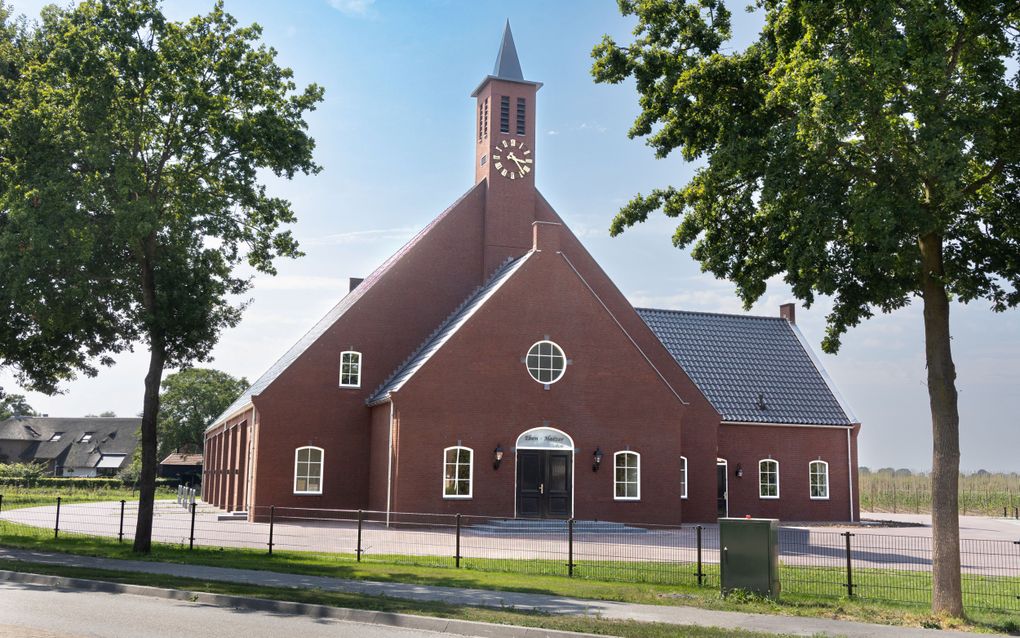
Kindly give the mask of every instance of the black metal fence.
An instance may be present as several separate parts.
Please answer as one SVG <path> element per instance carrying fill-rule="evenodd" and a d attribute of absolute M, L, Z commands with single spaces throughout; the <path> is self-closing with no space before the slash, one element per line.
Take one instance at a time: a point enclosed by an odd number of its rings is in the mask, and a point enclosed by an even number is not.
<path fill-rule="evenodd" d="M 153 520 L 153 540 L 191 549 L 229 547 L 273 554 L 312 553 L 322 562 L 374 562 L 572 577 L 593 580 L 719 588 L 719 537 L 717 525 L 678 526 L 582 521 L 535 521 L 450 514 L 406 513 L 257 506 L 247 518 L 231 517 L 212 507 L 178 496 L 178 501 L 158 501 Z M 789 527 L 780 529 L 780 578 L 783 595 L 863 599 L 920 606 L 931 605 L 931 540 L 928 536 L 883 534 L 864 531 L 841 532 Z M 67 505 L 58 500 L 53 505 L 0 511 L 0 544 L 6 535 L 41 535 L 52 529 L 52 537 L 106 538 L 121 542 L 132 540 L 138 503 L 112 502 Z M 961 540 L 962 585 L 967 608 L 1009 612 L 1020 611 L 1020 540 Z"/>

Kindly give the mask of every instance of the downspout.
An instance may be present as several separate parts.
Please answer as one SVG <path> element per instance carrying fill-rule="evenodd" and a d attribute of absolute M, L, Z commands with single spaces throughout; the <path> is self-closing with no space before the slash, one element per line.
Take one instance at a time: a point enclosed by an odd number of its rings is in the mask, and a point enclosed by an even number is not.
<path fill-rule="evenodd" d="M 390 403 L 388 454 L 387 487 L 386 520 L 387 528 L 390 524 L 390 517 L 392 502 L 392 472 L 394 449 L 393 433 L 394 421 L 394 404 L 391 396 Z"/>
<path fill-rule="evenodd" d="M 853 477 L 851 437 L 851 432 L 853 428 L 847 428 L 848 463 L 848 478 L 849 498 L 850 522 L 854 522 L 854 506 Z"/>

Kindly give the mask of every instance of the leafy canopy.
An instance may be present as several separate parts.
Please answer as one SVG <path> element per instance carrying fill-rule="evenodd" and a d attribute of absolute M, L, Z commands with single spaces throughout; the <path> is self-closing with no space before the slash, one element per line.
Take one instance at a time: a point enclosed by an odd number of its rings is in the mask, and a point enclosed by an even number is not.
<path fill-rule="evenodd" d="M 834 297 L 823 349 L 837 351 L 842 334 L 878 309 L 887 312 L 905 305 L 921 291 L 919 238 L 927 237 L 943 248 L 945 290 L 964 302 L 984 297 L 998 311 L 1020 303 L 1020 101 L 1018 68 L 1020 3 L 977 0 L 969 2 L 867 0 L 758 0 L 766 23 L 757 40 L 742 51 L 725 46 L 731 35 L 730 14 L 722 1 L 619 0 L 621 13 L 637 17 L 633 43 L 620 45 L 607 35 L 594 50 L 593 74 L 598 82 L 615 83 L 634 78 L 642 110 L 628 134 L 645 138 L 660 158 L 678 150 L 686 160 L 705 160 L 689 182 L 636 196 L 613 220 L 611 234 L 619 234 L 657 209 L 680 220 L 672 241 L 678 248 L 693 244 L 692 253 L 706 271 L 733 280 L 746 307 L 763 295 L 768 278 L 782 274 L 796 296 L 810 305 L 818 293 Z"/>
<path fill-rule="evenodd" d="M 163 381 L 160 402 L 161 409 L 158 423 L 159 457 L 163 458 L 173 450 L 190 451 L 199 451 L 203 448 L 205 428 L 231 404 L 249 385 L 245 378 L 239 379 L 218 370 L 199 368 L 190 368 L 167 376 Z"/>
<path fill-rule="evenodd" d="M 218 2 L 208 14 L 183 23 L 165 20 L 155 0 L 90 0 L 67 9 L 45 7 L 39 27 L 21 34 L 19 57 L 9 73 L 0 78 L 0 257 L 0 362 L 14 365 L 27 386 L 50 392 L 76 372 L 96 374 L 95 362 L 111 363 L 111 355 L 142 339 L 170 367 L 205 359 L 223 329 L 237 324 L 242 313 L 236 299 L 251 283 L 232 271 L 245 262 L 257 271 L 272 273 L 274 257 L 300 255 L 291 233 L 280 228 L 295 219 L 288 201 L 269 195 L 261 180 L 270 174 L 285 177 L 318 171 L 304 117 L 323 97 L 315 84 L 298 91 L 290 70 L 277 65 L 274 50 L 261 44 L 259 26 L 239 27 Z"/>
<path fill-rule="evenodd" d="M 37 412 L 29 405 L 25 397 L 19 394 L 8 394 L 0 398 L 0 422 L 15 415 L 22 416 L 38 416 Z"/>

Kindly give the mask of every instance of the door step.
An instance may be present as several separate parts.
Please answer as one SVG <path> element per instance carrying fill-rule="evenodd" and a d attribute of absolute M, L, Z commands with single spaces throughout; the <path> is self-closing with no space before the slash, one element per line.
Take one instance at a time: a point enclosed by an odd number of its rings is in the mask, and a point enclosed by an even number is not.
<path fill-rule="evenodd" d="M 567 520 L 551 519 L 499 519 L 468 527 L 466 530 L 479 535 L 494 536 L 561 535 L 566 535 L 568 531 L 568 524 Z M 619 523 L 603 521 L 576 520 L 574 524 L 574 535 L 598 535 L 639 534 L 644 533 L 648 530 Z"/>
<path fill-rule="evenodd" d="M 217 515 L 217 521 L 236 520 L 247 520 L 249 514 L 245 511 L 235 511 L 233 512 L 221 513 Z"/>

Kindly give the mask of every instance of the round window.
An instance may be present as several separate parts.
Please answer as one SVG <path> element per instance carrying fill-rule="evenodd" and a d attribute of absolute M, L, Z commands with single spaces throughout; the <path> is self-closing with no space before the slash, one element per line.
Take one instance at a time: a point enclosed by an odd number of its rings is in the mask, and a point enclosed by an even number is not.
<path fill-rule="evenodd" d="M 566 359 L 561 347 L 550 341 L 544 340 L 536 343 L 529 349 L 526 359 L 526 364 L 530 375 L 539 383 L 548 384 L 554 383 L 562 377 L 566 367 Z"/>

